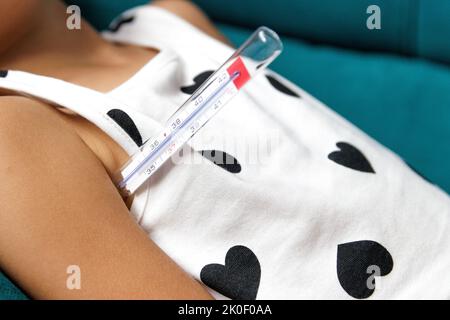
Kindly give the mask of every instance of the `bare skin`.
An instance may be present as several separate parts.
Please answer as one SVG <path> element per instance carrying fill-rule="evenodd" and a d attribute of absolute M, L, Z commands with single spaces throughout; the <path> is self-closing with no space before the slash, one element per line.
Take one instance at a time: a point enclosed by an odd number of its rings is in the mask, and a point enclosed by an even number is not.
<path fill-rule="evenodd" d="M 110 177 L 127 158 L 125 151 L 96 126 L 77 115 L 66 114 L 41 102 L 17 96 L 9 92 L 0 92 L 0 204 L 0 267 L 10 276 L 33 298 L 44 299 L 210 299 L 211 297 L 203 286 L 189 276 L 158 248 L 140 228 L 130 215 L 127 205 L 120 196 Z M 0 2 L 0 69 L 16 69 L 55 77 L 100 91 L 109 91 L 129 78 L 157 54 L 156 50 L 107 43 L 88 25 L 84 23 L 81 31 L 70 31 L 65 28 L 65 8 L 58 0 L 5 0 Z M 217 39 L 226 41 L 197 7 L 184 0 L 162 0 L 152 3 L 175 13 Z M 68 290 L 66 286 L 67 266 L 80 265 L 82 276 L 82 290 Z"/>

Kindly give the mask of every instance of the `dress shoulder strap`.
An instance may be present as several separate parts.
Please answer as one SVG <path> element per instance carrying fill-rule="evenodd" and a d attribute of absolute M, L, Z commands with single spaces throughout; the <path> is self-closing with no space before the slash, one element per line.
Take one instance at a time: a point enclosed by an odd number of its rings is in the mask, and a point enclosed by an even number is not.
<path fill-rule="evenodd" d="M 109 95 L 84 87 L 61 80 L 49 77 L 43 76 L 21 71 L 8 70 L 4 70 L 0 72 L 0 88 L 15 92 L 20 95 L 33 97 L 55 106 L 67 108 L 85 118 L 99 127 L 114 139 L 118 144 L 122 146 L 127 153 L 132 154 L 138 150 L 138 146 L 129 134 L 114 119 L 108 115 L 111 110 L 125 110 L 129 109 L 124 103 L 115 99 Z"/>
<path fill-rule="evenodd" d="M 190 23 L 165 9 L 150 5 L 145 5 L 126 11 L 114 20 L 108 30 L 102 33 L 107 40 L 125 43 L 145 47 L 152 47 L 161 51 L 166 50 L 171 50 L 185 53 L 188 52 L 198 52 L 199 50 L 205 55 L 217 60 L 220 63 L 226 60 L 234 51 L 231 47 L 211 37 Z"/>

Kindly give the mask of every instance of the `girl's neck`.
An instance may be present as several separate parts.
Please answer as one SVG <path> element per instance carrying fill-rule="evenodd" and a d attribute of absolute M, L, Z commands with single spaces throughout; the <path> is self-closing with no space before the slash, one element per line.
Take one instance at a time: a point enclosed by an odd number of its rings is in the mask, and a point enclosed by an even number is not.
<path fill-rule="evenodd" d="M 75 66 L 83 65 L 86 66 L 90 65 L 101 66 L 107 63 L 107 66 L 119 65 L 125 63 L 126 58 L 113 45 L 102 39 L 92 27 L 82 19 L 81 29 L 69 30 L 66 24 L 67 19 L 69 16 L 66 12 L 66 7 L 61 1 L 46 1 L 45 7 L 38 13 L 39 17 L 37 21 L 23 37 L 15 42 L 0 55 L 0 69 L 15 69 L 38 73 L 51 73 L 52 70 L 57 70 L 62 67 L 70 65 Z"/>

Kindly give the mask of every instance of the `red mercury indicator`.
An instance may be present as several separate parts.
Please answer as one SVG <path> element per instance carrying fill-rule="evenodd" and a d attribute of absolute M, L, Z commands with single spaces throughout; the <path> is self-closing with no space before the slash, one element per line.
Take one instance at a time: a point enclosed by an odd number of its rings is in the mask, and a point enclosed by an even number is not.
<path fill-rule="evenodd" d="M 240 89 L 249 79 L 250 81 L 250 75 L 241 58 L 239 56 L 233 63 L 227 70 L 227 71 L 231 78 L 236 72 L 239 72 L 239 76 L 235 79 L 233 81 L 237 89 Z"/>

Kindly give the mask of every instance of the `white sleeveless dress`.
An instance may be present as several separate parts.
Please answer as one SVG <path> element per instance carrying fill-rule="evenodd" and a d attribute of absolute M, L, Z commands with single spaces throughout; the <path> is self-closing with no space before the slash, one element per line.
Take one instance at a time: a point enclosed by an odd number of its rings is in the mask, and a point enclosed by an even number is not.
<path fill-rule="evenodd" d="M 233 101 L 203 128 L 176 162 L 167 165 L 138 190 L 130 211 L 150 238 L 187 272 L 206 285 L 216 298 L 251 299 L 450 298 L 450 197 L 417 175 L 400 159 L 302 90 L 273 72 L 268 71 L 250 82 Z M 235 50 L 209 37 L 178 17 L 160 8 L 145 6 L 125 12 L 103 36 L 108 40 L 157 49 L 161 52 L 130 79 L 109 93 L 105 94 L 56 79 L 13 70 L 0 72 L 0 87 L 45 100 L 54 105 L 72 110 L 92 122 L 109 135 L 131 155 L 142 143 L 157 133 L 168 118 L 210 74 L 220 66 Z M 271 145 L 255 159 L 253 145 Z"/>

